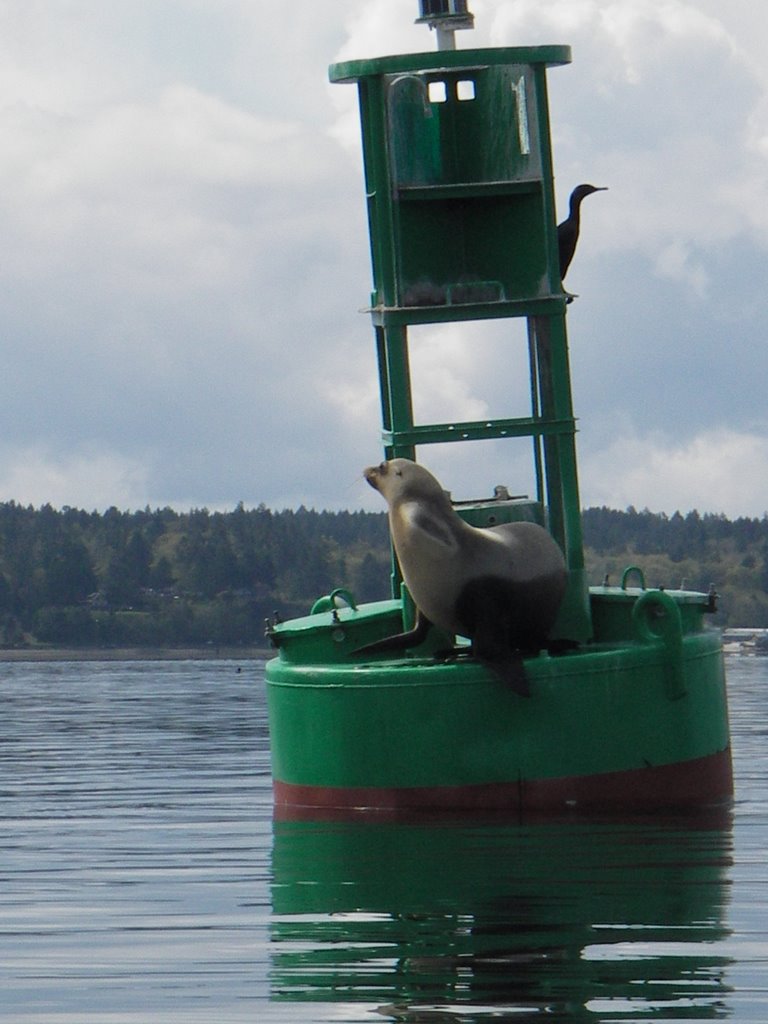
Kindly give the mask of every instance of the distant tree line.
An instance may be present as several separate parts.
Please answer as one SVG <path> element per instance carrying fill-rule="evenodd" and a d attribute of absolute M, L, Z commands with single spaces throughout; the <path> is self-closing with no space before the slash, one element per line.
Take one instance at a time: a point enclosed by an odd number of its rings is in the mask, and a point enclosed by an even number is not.
<path fill-rule="evenodd" d="M 157 510 L 88 512 L 72 508 L 33 507 L 0 502 L 0 646 L 33 644 L 99 646 L 262 645 L 265 619 L 276 612 L 283 618 L 307 613 L 314 599 L 340 586 L 348 588 L 359 602 L 380 599 L 389 595 L 390 560 L 387 521 L 384 513 L 252 509 L 239 505 L 231 512 Z M 640 564 L 649 586 L 685 586 L 706 591 L 713 582 L 721 596 L 719 620 L 722 625 L 768 626 L 768 518 L 731 520 L 719 515 L 672 515 L 591 507 L 582 517 L 590 583 L 617 582 L 628 564 Z"/>
<path fill-rule="evenodd" d="M 264 620 L 276 611 L 284 617 L 307 613 L 314 598 L 345 584 L 363 601 L 387 595 L 389 568 L 387 517 L 359 512 L 270 511 L 263 506 L 247 511 L 242 504 L 228 514 L 198 510 L 180 514 L 168 508 L 125 513 L 113 507 L 102 513 L 45 506 L 38 509 L 0 502 L 0 645 L 15 646 L 32 642 L 53 645 L 114 646 L 263 644 Z"/>
<path fill-rule="evenodd" d="M 637 564 L 644 570 L 647 586 L 685 587 L 705 591 L 713 584 L 719 595 L 719 611 L 714 621 L 721 626 L 768 628 L 768 516 L 730 520 L 723 515 L 675 512 L 672 516 L 631 508 L 621 512 L 603 507 L 587 509 L 583 515 L 585 556 L 592 583 L 607 575 L 612 583 L 619 583 L 622 570 L 629 564 Z"/>

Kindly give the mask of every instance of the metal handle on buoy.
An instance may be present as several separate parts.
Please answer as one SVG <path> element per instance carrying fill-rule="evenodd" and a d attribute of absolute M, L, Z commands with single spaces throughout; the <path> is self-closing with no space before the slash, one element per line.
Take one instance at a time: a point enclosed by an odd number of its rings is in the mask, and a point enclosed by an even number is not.
<path fill-rule="evenodd" d="M 642 594 L 635 603 L 632 610 L 632 619 L 636 634 L 641 641 L 648 644 L 662 644 L 666 651 L 665 679 L 667 695 L 671 701 L 687 694 L 683 664 L 683 634 L 682 619 L 678 605 L 669 595 L 659 590 L 650 590 Z"/>
<path fill-rule="evenodd" d="M 344 602 L 352 611 L 357 611 L 357 604 L 350 591 L 344 588 L 335 588 L 330 594 L 320 598 L 313 604 L 310 614 L 315 614 L 330 611 L 335 612 L 339 606 L 337 602 L 337 598 L 342 598 Z"/>
<path fill-rule="evenodd" d="M 646 587 L 643 570 L 638 566 L 632 565 L 624 569 L 621 580 L 621 590 L 627 590 L 627 581 L 632 574 L 637 574 L 639 577 L 640 584 L 640 589 L 645 590 Z"/>

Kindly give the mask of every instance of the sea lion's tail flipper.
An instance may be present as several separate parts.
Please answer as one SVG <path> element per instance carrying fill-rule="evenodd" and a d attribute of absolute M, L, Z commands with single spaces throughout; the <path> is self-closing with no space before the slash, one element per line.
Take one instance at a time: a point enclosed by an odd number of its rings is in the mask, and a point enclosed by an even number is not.
<path fill-rule="evenodd" d="M 579 642 L 565 638 L 558 638 L 548 642 L 547 647 L 547 652 L 552 656 L 557 656 L 577 650 L 580 646 Z"/>
<path fill-rule="evenodd" d="M 395 650 L 402 650 L 415 647 L 425 640 L 431 624 L 428 619 L 418 611 L 413 629 L 389 636 L 356 649 L 352 653 L 353 657 Z"/>
<path fill-rule="evenodd" d="M 523 656 L 510 637 L 509 606 L 511 600 L 506 583 L 493 579 L 482 579 L 473 581 L 463 589 L 456 607 L 467 628 L 465 635 L 471 636 L 473 656 L 495 674 L 506 685 L 521 696 L 529 697 L 531 693 L 523 662 Z"/>
<path fill-rule="evenodd" d="M 491 658 L 477 654 L 478 660 L 493 672 L 506 685 L 519 695 L 525 697 L 531 697 L 530 685 L 526 674 L 522 655 L 516 651 L 503 653 Z"/>

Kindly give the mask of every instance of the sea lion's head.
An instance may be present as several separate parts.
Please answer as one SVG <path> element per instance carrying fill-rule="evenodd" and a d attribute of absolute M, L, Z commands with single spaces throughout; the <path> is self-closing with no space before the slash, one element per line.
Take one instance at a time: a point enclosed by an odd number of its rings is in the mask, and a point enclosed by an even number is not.
<path fill-rule="evenodd" d="M 371 486 L 380 492 L 390 506 L 396 503 L 411 500 L 418 500 L 428 502 L 437 502 L 450 507 L 448 499 L 439 481 L 425 468 L 408 459 L 398 458 L 364 469 L 364 477 Z"/>

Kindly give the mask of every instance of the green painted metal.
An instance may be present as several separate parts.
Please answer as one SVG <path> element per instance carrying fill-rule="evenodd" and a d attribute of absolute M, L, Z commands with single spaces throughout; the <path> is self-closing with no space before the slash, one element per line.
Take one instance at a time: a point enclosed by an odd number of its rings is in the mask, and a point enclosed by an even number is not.
<path fill-rule="evenodd" d="M 378 357 L 385 457 L 416 458 L 418 446 L 460 441 L 531 437 L 538 484 L 537 499 L 546 505 L 546 522 L 565 554 L 571 578 L 557 628 L 558 635 L 582 642 L 592 637 L 583 560 L 575 447 L 575 422 L 570 393 L 564 295 L 559 278 L 546 80 L 546 66 L 568 63 L 571 56 L 567 46 L 456 51 L 389 57 L 332 66 L 330 80 L 358 83 L 374 286 L 372 310 Z M 474 422 L 414 423 L 408 348 L 408 326 L 421 323 L 491 318 L 527 317 L 531 384 L 531 415 Z M 393 595 L 400 582 L 395 574 Z"/>
<path fill-rule="evenodd" d="M 416 650 L 406 661 L 381 656 L 362 661 L 354 654 L 360 646 L 399 629 L 401 605 L 396 601 L 320 613 L 277 627 L 282 656 L 268 664 L 270 716 L 280 726 L 271 733 L 274 776 L 287 784 L 338 787 L 397 787 L 478 785 L 507 780 L 543 779 L 632 770 L 647 765 L 666 765 L 702 757 L 728 748 L 728 724 L 721 645 L 718 633 L 703 628 L 706 596 L 689 592 L 633 591 L 596 587 L 592 598 L 610 609 L 612 639 L 559 658 L 543 654 L 525 662 L 533 698 L 523 701 L 483 667 L 469 660 L 437 661 L 431 648 Z"/>
<path fill-rule="evenodd" d="M 456 511 L 476 527 L 523 518 L 545 524 L 564 551 L 570 580 L 553 638 L 575 642 L 578 649 L 556 657 L 544 652 L 524 662 L 533 697 L 523 700 L 472 659 L 435 657 L 456 640 L 432 630 L 422 644 L 396 657 L 361 653 L 362 647 L 411 627 L 414 610 L 393 559 L 392 600 L 359 606 L 343 589 L 317 601 L 310 616 L 271 626 L 270 635 L 280 654 L 266 666 L 274 779 L 281 786 L 337 791 L 440 789 L 593 777 L 716 760 L 718 796 L 730 786 L 728 722 L 721 643 L 718 634 L 703 627 L 713 596 L 694 592 L 646 590 L 641 570 L 631 566 L 619 587 L 588 587 L 585 575 L 566 320 L 566 298 L 559 277 L 546 79 L 546 66 L 569 63 L 568 47 L 535 47 L 411 54 L 333 65 L 330 80 L 358 84 L 374 290 L 370 309 L 376 341 L 385 457 L 416 458 L 418 447 L 436 443 L 529 437 L 538 489 L 534 498 L 503 495 L 455 502 Z M 471 422 L 414 423 L 407 328 L 413 324 L 525 317 L 531 394 L 530 415 Z"/>
<path fill-rule="evenodd" d="M 329 78 L 332 83 L 356 82 L 383 74 L 464 69 L 470 67 L 481 69 L 489 67 L 522 64 L 549 66 L 565 65 L 571 63 L 571 47 L 563 45 L 543 45 L 545 46 L 469 49 L 449 51 L 435 51 L 404 54 L 334 63 L 329 69 Z"/>
<path fill-rule="evenodd" d="M 330 71 L 331 81 L 358 82 L 374 283 L 373 309 L 388 322 L 393 317 L 402 323 L 527 314 L 522 302 L 562 299 L 557 264 L 545 73 L 546 65 L 568 63 L 571 54 L 566 46 L 447 52 L 398 56 L 334 65 Z"/>
<path fill-rule="evenodd" d="M 728 735 L 718 638 L 706 635 L 688 639 L 671 681 L 663 644 L 649 644 L 632 651 L 596 648 L 576 659 L 540 657 L 527 667 L 533 698 L 523 702 L 474 663 L 439 664 L 432 659 L 414 660 L 405 672 L 401 663 L 384 663 L 376 670 L 337 665 L 277 667 L 270 674 L 270 699 L 278 705 L 282 728 L 273 741 L 273 771 L 282 782 L 337 787 L 427 787 L 480 785 L 511 780 L 525 781 L 623 771 L 692 760 L 728 748 Z M 687 681 L 688 701 L 677 700 L 677 672 Z"/>

